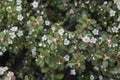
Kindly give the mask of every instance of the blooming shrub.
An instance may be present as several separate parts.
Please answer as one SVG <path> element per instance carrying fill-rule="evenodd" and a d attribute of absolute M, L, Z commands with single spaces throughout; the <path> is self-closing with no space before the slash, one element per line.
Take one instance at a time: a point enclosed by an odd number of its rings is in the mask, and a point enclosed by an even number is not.
<path fill-rule="evenodd" d="M 9 55 L 9 60 L 4 65 L 9 67 L 7 68 L 12 71 L 7 73 L 10 74 L 9 80 L 13 79 L 13 71 L 18 80 L 39 80 L 39 77 L 42 77 L 43 80 L 59 80 L 66 79 L 70 75 L 76 77 L 76 80 L 119 80 L 120 78 L 119 74 L 120 70 L 120 46 L 119 48 L 120 42 L 120 13 L 120 0 L 75 0 L 32 0 L 34 1 L 26 0 L 10 0 L 4 1 L 0 0 L 0 4 L 0 55 L 2 58 L 5 54 L 7 50 Z M 0 74 L 2 80 L 7 75 L 3 73 L 7 70 L 3 70 L 3 67 L 0 67 Z M 70 68 L 66 76 L 63 71 L 68 68 Z"/>
<path fill-rule="evenodd" d="M 15 79 L 14 74 L 13 72 L 9 71 L 7 73 L 8 67 L 0 67 L 0 76 L 3 75 L 7 75 L 3 77 L 2 76 L 2 80 L 4 79 L 5 80 L 9 80 L 13 79 L 14 80 Z"/>

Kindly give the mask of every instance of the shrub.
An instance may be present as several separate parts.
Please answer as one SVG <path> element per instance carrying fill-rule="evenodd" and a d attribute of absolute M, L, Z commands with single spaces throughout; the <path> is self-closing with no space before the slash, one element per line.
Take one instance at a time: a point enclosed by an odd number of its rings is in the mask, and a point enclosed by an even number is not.
<path fill-rule="evenodd" d="M 17 78 L 19 80 L 40 80 L 40 76 L 44 80 L 62 80 L 62 79 L 66 80 L 69 75 L 75 76 L 77 80 L 119 80 L 120 78 L 119 74 L 120 70 L 120 61 L 119 63 L 120 57 L 119 58 L 120 50 L 120 46 L 119 48 L 120 40 L 120 32 L 119 34 L 120 28 L 120 11 L 119 13 L 120 7 L 120 1 L 118 0 L 60 0 L 20 0 L 10 0 L 4 1 L 0 0 L 0 5 L 0 47 L 1 62 L 2 61 L 6 60 L 5 62 L 1 64 L 0 70 L 4 70 L 3 74 L 0 73 L 1 79 L 8 80 L 4 78 L 8 77 L 14 80 Z M 6 70 L 7 70 L 5 66 L 11 71 L 7 73 Z M 5 54 L 8 60 L 4 59 Z M 65 74 L 66 69 L 68 69 L 67 74 Z M 11 74 L 10 77 L 7 74 Z M 12 72 L 14 72 L 14 76 L 13 74 Z"/>

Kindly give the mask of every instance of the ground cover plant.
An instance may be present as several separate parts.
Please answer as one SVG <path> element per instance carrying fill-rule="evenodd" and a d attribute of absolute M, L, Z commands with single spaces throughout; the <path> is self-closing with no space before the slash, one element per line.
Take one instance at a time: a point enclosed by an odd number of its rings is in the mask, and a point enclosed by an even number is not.
<path fill-rule="evenodd" d="M 120 0 L 0 0 L 0 80 L 119 80 L 120 78 L 120 20 Z"/>

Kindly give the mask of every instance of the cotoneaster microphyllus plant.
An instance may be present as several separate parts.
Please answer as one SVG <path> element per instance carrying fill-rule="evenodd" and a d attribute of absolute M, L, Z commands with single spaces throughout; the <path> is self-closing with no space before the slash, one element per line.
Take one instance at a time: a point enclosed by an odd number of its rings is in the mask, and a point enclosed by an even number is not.
<path fill-rule="evenodd" d="M 7 1 L 1 0 L 0 3 L 0 61 L 0 79 L 3 80 L 119 80 L 120 78 L 120 32 L 120 0 L 5 0 Z"/>

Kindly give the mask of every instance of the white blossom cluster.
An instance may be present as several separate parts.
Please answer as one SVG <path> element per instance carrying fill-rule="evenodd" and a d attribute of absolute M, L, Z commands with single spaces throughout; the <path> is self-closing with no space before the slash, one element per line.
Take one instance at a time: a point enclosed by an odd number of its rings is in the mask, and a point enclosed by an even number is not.
<path fill-rule="evenodd" d="M 72 75 L 76 75 L 76 71 L 77 70 L 73 69 L 71 70 L 70 71 L 71 76 Z"/>
<path fill-rule="evenodd" d="M 33 8 L 37 8 L 38 6 L 38 2 L 36 1 L 35 0 L 32 4 Z"/>
<path fill-rule="evenodd" d="M 61 35 L 63 35 L 65 31 L 64 30 L 63 28 L 62 28 L 58 30 L 58 33 Z"/>
<path fill-rule="evenodd" d="M 14 73 L 10 71 L 8 71 L 8 67 L 0 67 L 0 76 L 3 76 L 1 75 L 8 74 L 5 76 L 5 80 L 12 80 L 12 76 L 14 76 Z M 0 79 L 1 79 L 1 78 L 0 77 Z"/>
<path fill-rule="evenodd" d="M 111 9 L 109 13 L 110 13 L 110 16 L 115 16 L 116 11 L 112 9 Z"/>
<path fill-rule="evenodd" d="M 97 39 L 93 37 L 91 38 L 88 36 L 84 36 L 83 38 L 82 36 L 82 41 L 86 43 L 90 43 L 88 42 L 92 43 L 96 43 Z"/>
<path fill-rule="evenodd" d="M 114 2 L 117 6 L 118 10 L 120 10 L 120 0 L 114 0 Z"/>
<path fill-rule="evenodd" d="M 70 43 L 71 42 L 67 39 L 64 40 L 64 45 L 69 45 Z"/>
<path fill-rule="evenodd" d="M 15 26 L 11 28 L 9 33 L 11 40 L 10 38 L 8 43 L 12 43 L 11 39 L 13 39 L 17 37 L 18 36 L 19 37 L 23 36 L 23 31 L 18 29 L 18 26 Z"/>
<path fill-rule="evenodd" d="M 99 35 L 99 30 L 95 29 L 92 31 L 94 35 Z"/>
<path fill-rule="evenodd" d="M 8 69 L 8 67 L 0 67 L 0 75 L 3 75 Z"/>
<path fill-rule="evenodd" d="M 0 50 L 0 56 L 5 55 L 3 54 L 7 51 L 6 47 L 0 47 L 1 52 Z"/>
<path fill-rule="evenodd" d="M 24 17 L 23 16 L 20 12 L 21 12 L 22 8 L 22 0 L 16 0 L 16 5 L 17 3 L 16 10 L 17 12 L 18 10 L 19 14 L 17 15 L 17 19 L 20 21 L 22 21 Z"/>
<path fill-rule="evenodd" d="M 65 55 L 64 58 L 65 61 L 69 61 L 70 57 L 69 55 Z"/>
<path fill-rule="evenodd" d="M 35 46 L 32 50 L 32 54 L 35 54 L 36 52 L 36 48 Z"/>

